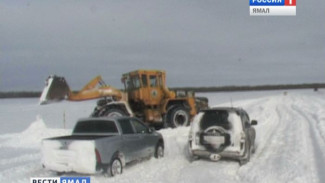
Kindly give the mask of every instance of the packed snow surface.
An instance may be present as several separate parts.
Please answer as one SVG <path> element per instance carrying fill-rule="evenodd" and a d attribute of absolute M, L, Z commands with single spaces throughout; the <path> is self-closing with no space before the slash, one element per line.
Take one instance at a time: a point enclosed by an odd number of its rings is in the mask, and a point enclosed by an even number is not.
<path fill-rule="evenodd" d="M 91 183 L 114 182 L 128 183 L 147 182 L 168 182 L 172 183 L 181 182 L 254 182 L 258 183 L 263 182 L 309 182 L 325 182 L 325 92 L 322 90 L 315 92 L 308 90 L 262 92 L 228 93 L 216 93 L 202 94 L 208 97 L 211 106 L 233 106 L 245 108 L 251 119 L 255 119 L 259 122 L 256 128 L 257 135 L 256 140 L 257 148 L 249 163 L 243 166 L 239 166 L 238 162 L 230 160 L 222 160 L 218 162 L 213 162 L 206 160 L 198 160 L 190 163 L 187 158 L 186 145 L 189 131 L 189 127 L 160 130 L 165 140 L 165 157 L 158 160 L 154 158 L 129 165 L 124 170 L 122 175 L 111 178 L 106 177 L 101 174 L 91 175 Z M 56 173 L 44 170 L 41 165 L 41 139 L 54 136 L 69 135 L 77 118 L 88 116 L 95 105 L 95 101 L 81 102 L 65 102 L 43 106 L 38 106 L 38 99 L 8 99 L 0 101 L 0 117 L 1 123 L 4 127 L 0 132 L 0 182 L 29 182 L 31 177 L 56 177 Z M 69 174 L 66 176 L 81 176 L 78 174 Z"/>

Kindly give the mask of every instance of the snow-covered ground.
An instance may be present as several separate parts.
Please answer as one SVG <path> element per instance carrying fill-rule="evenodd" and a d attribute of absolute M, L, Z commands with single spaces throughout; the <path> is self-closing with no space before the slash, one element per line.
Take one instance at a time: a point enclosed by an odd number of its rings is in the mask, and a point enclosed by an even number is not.
<path fill-rule="evenodd" d="M 132 183 L 141 182 L 169 182 L 173 183 L 180 182 L 269 182 L 325 182 L 325 91 L 321 90 L 317 92 L 310 90 L 291 90 L 286 93 L 283 91 L 216 93 L 200 94 L 208 97 L 212 106 L 233 106 L 245 108 L 252 119 L 256 119 L 260 123 L 256 126 L 257 136 L 256 143 L 257 147 L 255 155 L 253 154 L 249 163 L 241 167 L 236 161 L 224 160 L 217 162 L 212 162 L 205 160 L 200 160 L 190 163 L 186 157 L 186 145 L 189 128 L 168 129 L 160 130 L 165 140 L 165 158 L 157 160 L 153 158 L 127 166 L 123 174 L 113 178 L 108 178 L 101 175 L 91 175 L 91 183 L 112 182 Z M 43 170 L 41 164 L 40 143 L 42 138 L 53 136 L 69 134 L 77 118 L 87 116 L 91 113 L 96 101 L 78 102 L 64 102 L 42 106 L 38 105 L 38 99 L 6 99 L 0 101 L 0 182 L 29 182 L 30 177 L 50 177 L 57 176 L 52 172 Z M 68 174 L 74 176 L 78 174 Z"/>

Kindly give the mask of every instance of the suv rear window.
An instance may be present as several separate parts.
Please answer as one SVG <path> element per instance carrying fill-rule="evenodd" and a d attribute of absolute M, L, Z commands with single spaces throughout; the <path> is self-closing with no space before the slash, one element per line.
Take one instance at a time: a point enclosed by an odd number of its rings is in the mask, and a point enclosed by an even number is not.
<path fill-rule="evenodd" d="M 228 111 L 224 110 L 220 110 L 214 111 L 210 110 L 212 111 L 205 111 L 203 116 L 201 120 L 200 127 L 203 131 L 204 130 L 212 126 L 220 126 L 226 129 L 229 129 L 230 125 L 228 119 L 228 115 L 229 117 Z"/>
<path fill-rule="evenodd" d="M 118 130 L 116 126 L 114 121 L 93 120 L 92 120 L 88 120 L 90 121 L 84 121 L 78 122 L 73 132 L 74 133 L 118 133 Z"/>

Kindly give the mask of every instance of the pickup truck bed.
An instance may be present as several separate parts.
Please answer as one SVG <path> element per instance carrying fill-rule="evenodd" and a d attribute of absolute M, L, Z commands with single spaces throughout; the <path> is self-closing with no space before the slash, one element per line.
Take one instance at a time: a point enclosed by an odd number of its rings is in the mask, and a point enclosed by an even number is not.
<path fill-rule="evenodd" d="M 43 140 L 42 145 L 42 155 L 43 153 L 42 162 L 44 167 L 51 170 L 58 172 L 70 172 L 75 171 L 73 172 L 87 173 L 85 174 L 92 173 L 90 174 L 96 173 L 96 165 L 97 167 L 96 160 L 96 140 L 101 139 L 106 139 L 102 136 L 65 136 L 63 137 L 59 137 L 48 139 Z M 108 138 L 112 138 L 109 135 Z"/>

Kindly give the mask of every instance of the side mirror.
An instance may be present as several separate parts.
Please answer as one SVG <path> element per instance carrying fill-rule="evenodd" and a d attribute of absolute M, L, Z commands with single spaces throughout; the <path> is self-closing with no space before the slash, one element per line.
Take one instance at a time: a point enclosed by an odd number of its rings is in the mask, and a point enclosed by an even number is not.
<path fill-rule="evenodd" d="M 152 127 L 149 127 L 148 130 L 149 133 L 152 133 L 156 130 Z"/>
<path fill-rule="evenodd" d="M 252 120 L 251 123 L 251 125 L 257 125 L 258 124 L 257 120 Z"/>

